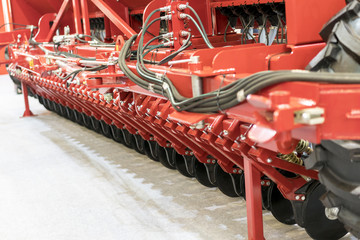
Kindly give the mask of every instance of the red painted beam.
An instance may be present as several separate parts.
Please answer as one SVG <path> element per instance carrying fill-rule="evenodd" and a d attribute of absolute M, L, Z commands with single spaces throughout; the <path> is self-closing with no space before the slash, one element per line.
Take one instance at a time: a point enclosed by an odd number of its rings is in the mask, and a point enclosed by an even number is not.
<path fill-rule="evenodd" d="M 63 3 L 60 8 L 59 12 L 57 14 L 53 24 L 46 38 L 46 42 L 50 42 L 55 32 L 59 25 L 61 19 L 64 15 L 65 13 L 68 9 L 70 0 L 64 0 Z"/>
<path fill-rule="evenodd" d="M 81 7 L 82 13 L 83 27 L 85 36 L 86 35 L 91 35 L 90 25 L 89 18 L 88 5 L 87 0 L 80 0 Z"/>
<path fill-rule="evenodd" d="M 115 25 L 117 27 L 123 32 L 125 36 L 129 38 L 137 33 L 128 25 L 126 21 L 125 21 L 117 14 L 115 10 L 114 10 L 107 4 L 102 0 L 91 0 Z"/>
<path fill-rule="evenodd" d="M 77 0 L 72 0 L 73 9 L 74 19 L 75 26 L 76 32 L 77 34 L 81 34 L 83 33 L 81 23 L 81 19 L 80 8 L 79 1 Z"/>

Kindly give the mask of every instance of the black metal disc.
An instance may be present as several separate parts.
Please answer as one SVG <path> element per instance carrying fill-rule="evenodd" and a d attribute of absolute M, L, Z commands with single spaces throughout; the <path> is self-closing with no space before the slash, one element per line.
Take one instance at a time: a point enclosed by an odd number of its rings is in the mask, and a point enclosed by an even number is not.
<path fill-rule="evenodd" d="M 134 150 L 139 153 L 141 154 L 145 154 L 145 141 L 140 135 L 136 134 L 137 135 L 133 135 L 135 140 Z"/>
<path fill-rule="evenodd" d="M 55 102 L 51 102 L 53 103 L 53 106 L 54 112 L 61 116 L 60 107 L 59 105 L 61 105 Z"/>
<path fill-rule="evenodd" d="M 237 190 L 239 196 L 244 198 L 246 200 L 245 182 L 245 176 L 243 171 L 240 175 L 240 186 Z"/>
<path fill-rule="evenodd" d="M 343 224 L 337 220 L 330 220 L 326 217 L 325 212 L 325 206 L 321 203 L 320 198 L 326 191 L 325 186 L 318 182 L 314 182 L 310 187 L 306 194 L 306 199 L 303 205 L 302 212 L 303 213 L 304 227 L 309 236 L 314 239 L 321 240 L 338 240 L 349 232 L 345 229 Z"/>
<path fill-rule="evenodd" d="M 84 126 L 89 129 L 92 130 L 93 130 L 92 127 L 92 123 L 90 118 L 87 114 L 83 113 L 81 115 L 83 119 Z"/>
<path fill-rule="evenodd" d="M 124 140 L 124 145 L 129 148 L 134 149 L 136 144 L 136 142 L 133 134 L 131 134 L 128 130 L 124 129 L 121 131 L 123 132 Z"/>
<path fill-rule="evenodd" d="M 174 152 L 177 152 L 172 148 L 165 148 L 167 160 L 169 165 L 171 166 L 171 169 L 176 169 L 176 165 L 175 160 L 173 157 Z"/>
<path fill-rule="evenodd" d="M 100 134 L 102 134 L 102 129 L 100 123 L 100 121 L 98 120 L 93 116 L 90 117 L 92 125 L 92 129 L 96 132 Z"/>
<path fill-rule="evenodd" d="M 66 107 L 61 104 L 59 104 L 60 110 L 60 115 L 63 117 L 67 118 L 67 116 Z"/>
<path fill-rule="evenodd" d="M 52 111 L 50 107 L 49 108 L 48 100 L 46 98 L 40 97 L 42 98 L 42 102 L 44 103 L 42 103 L 45 108 L 50 111 Z"/>
<path fill-rule="evenodd" d="M 239 196 L 234 186 L 235 184 L 235 187 L 240 188 L 240 175 L 238 174 L 231 174 L 226 172 L 221 168 L 219 164 L 216 163 L 215 168 L 215 176 L 217 184 L 218 187 L 221 192 L 227 196 L 232 197 L 239 197 Z"/>
<path fill-rule="evenodd" d="M 158 158 L 161 164 L 167 168 L 171 169 L 175 169 L 176 168 L 175 166 L 170 164 L 172 162 L 168 161 L 171 160 L 172 149 L 170 148 L 166 148 L 159 146 L 158 154 Z"/>
<path fill-rule="evenodd" d="M 83 120 L 81 114 L 81 113 L 74 109 L 73 111 L 75 118 L 75 122 L 82 126 L 84 125 Z"/>
<path fill-rule="evenodd" d="M 68 119 L 74 122 L 75 122 L 75 117 L 73 112 L 72 109 L 71 109 L 68 107 L 66 107 L 66 114 Z"/>
<path fill-rule="evenodd" d="M 45 99 L 47 103 L 48 109 L 48 110 L 53 111 L 54 111 L 53 104 L 53 102 L 51 100 L 47 99 Z"/>
<path fill-rule="evenodd" d="M 292 206 L 291 202 L 288 199 L 284 198 L 274 182 L 271 182 L 268 192 L 269 206 L 269 208 L 273 216 L 280 222 L 288 225 L 292 225 L 296 223 Z"/>
<path fill-rule="evenodd" d="M 147 156 L 151 159 L 155 161 L 159 161 L 158 156 L 159 149 L 159 145 L 154 141 L 145 141 L 144 147 L 144 151 Z"/>
<path fill-rule="evenodd" d="M 105 137 L 110 138 L 112 138 L 112 134 L 110 126 L 104 121 L 102 120 L 100 120 L 101 130 L 102 128 L 102 133 Z"/>
<path fill-rule="evenodd" d="M 124 143 L 124 138 L 122 130 L 118 128 L 114 125 L 111 125 L 110 127 L 112 132 L 112 136 L 113 140 L 119 143 Z"/>
<path fill-rule="evenodd" d="M 191 171 L 189 164 L 189 156 L 186 156 L 178 154 L 174 149 L 173 152 L 172 157 L 175 163 L 175 166 L 178 171 L 183 175 L 187 177 L 194 177 L 193 171 Z"/>
<path fill-rule="evenodd" d="M 270 185 L 268 186 L 261 186 L 262 198 L 262 206 L 264 210 L 269 210 L 270 212 L 270 200 L 269 195 L 270 197 L 269 193 Z M 266 180 L 268 180 L 267 177 Z M 264 179 L 263 177 L 262 179 Z"/>
<path fill-rule="evenodd" d="M 204 186 L 209 187 L 216 187 L 215 182 L 216 181 L 212 182 L 211 179 L 215 179 L 214 176 L 209 176 L 212 174 L 214 174 L 214 171 L 210 171 L 210 168 L 214 169 L 214 165 L 212 164 L 211 166 L 200 162 L 195 158 L 197 157 L 193 157 L 194 159 L 192 162 L 195 175 L 195 177 L 198 181 L 198 182 Z"/>

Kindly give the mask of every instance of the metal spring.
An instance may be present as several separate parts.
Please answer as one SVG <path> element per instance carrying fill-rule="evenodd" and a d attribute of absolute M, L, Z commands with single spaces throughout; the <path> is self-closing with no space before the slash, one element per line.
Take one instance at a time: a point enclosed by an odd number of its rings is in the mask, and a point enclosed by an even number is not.
<path fill-rule="evenodd" d="M 310 147 L 310 143 L 308 141 L 301 139 L 303 140 L 300 140 L 296 147 L 296 152 L 300 154 L 304 153 L 304 152 L 309 155 L 313 152 L 313 149 Z"/>
<path fill-rule="evenodd" d="M 283 154 L 279 153 L 278 156 L 281 159 L 289 162 L 292 163 L 300 165 L 303 165 L 303 160 L 300 158 L 294 153 L 287 154 Z"/>

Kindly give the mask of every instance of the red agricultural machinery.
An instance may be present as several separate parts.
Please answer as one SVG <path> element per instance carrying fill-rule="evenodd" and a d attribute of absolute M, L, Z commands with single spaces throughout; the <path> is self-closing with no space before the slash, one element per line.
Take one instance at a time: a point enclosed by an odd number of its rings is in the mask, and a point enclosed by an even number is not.
<path fill-rule="evenodd" d="M 2 0 L 5 32 L 0 33 L 1 47 L 7 51 L 3 63 L 19 91 L 23 91 L 26 107 L 25 116 L 32 115 L 27 100 L 28 94 L 38 99 L 45 108 L 127 146 L 188 177 L 194 177 L 206 187 L 218 187 L 226 196 L 246 198 L 249 239 L 263 239 L 262 209 L 269 210 L 277 220 L 285 224 L 299 224 L 313 239 L 339 239 L 349 231 L 360 238 L 360 2 L 339 0 L 165 0 L 44 0 L 40 1 Z"/>

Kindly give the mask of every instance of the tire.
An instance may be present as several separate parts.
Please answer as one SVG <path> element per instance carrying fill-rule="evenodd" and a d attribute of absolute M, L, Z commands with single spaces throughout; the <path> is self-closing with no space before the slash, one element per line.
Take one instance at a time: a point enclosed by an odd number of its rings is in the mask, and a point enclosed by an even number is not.
<path fill-rule="evenodd" d="M 352 73 L 360 72 L 360 50 L 358 46 L 360 45 L 360 2 L 355 0 L 352 1 L 326 24 L 321 31 L 320 34 L 323 39 L 327 44 L 309 64 L 306 69 L 313 71 L 326 72 L 354 72 Z"/>
<path fill-rule="evenodd" d="M 360 239 L 360 195 L 357 199 L 351 192 L 352 189 L 360 189 L 360 168 L 359 164 L 352 163 L 348 156 L 341 154 L 347 151 L 351 153 L 354 149 L 348 149 L 350 141 L 330 141 L 322 141 L 322 144 L 317 147 L 317 152 L 311 155 L 311 161 L 306 161 L 306 167 L 319 170 L 319 178 L 321 183 L 326 187 L 327 191 L 322 197 L 322 203 L 329 209 L 340 209 L 337 217 L 345 226 L 345 228 Z M 357 0 L 347 1 L 347 6 L 337 13 L 329 22 L 325 24 L 320 34 L 323 39 L 327 44 L 313 60 L 308 64 L 307 69 L 312 71 L 327 72 L 341 72 L 360 73 L 360 33 L 360 2 Z M 352 146 L 358 147 L 360 152 L 360 146 L 359 141 L 352 141 Z M 334 148 L 343 152 L 334 153 Z"/>

